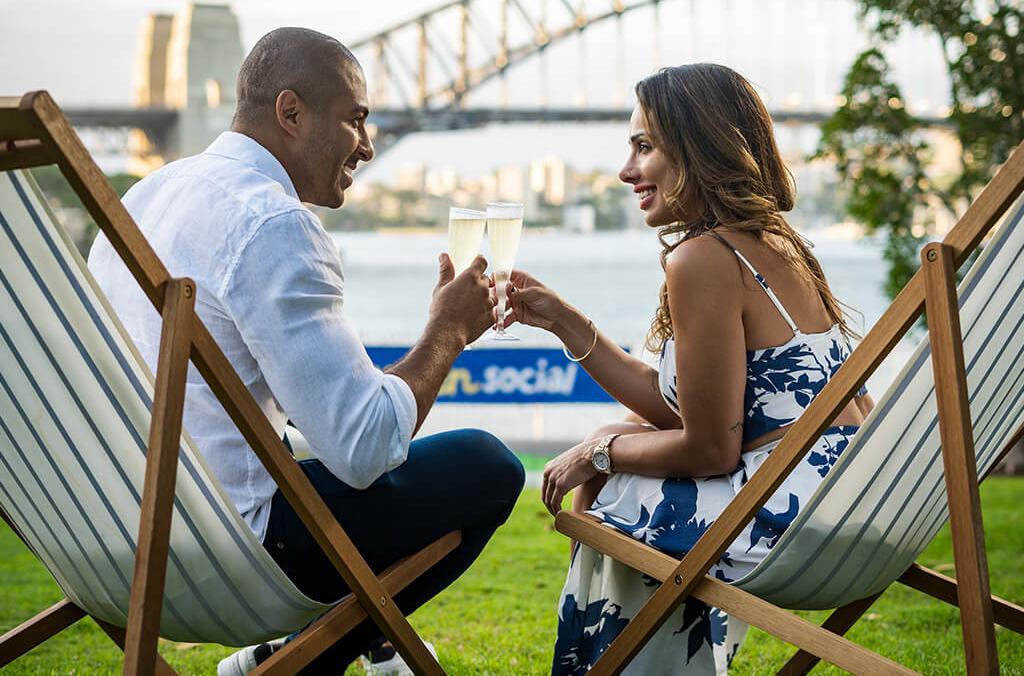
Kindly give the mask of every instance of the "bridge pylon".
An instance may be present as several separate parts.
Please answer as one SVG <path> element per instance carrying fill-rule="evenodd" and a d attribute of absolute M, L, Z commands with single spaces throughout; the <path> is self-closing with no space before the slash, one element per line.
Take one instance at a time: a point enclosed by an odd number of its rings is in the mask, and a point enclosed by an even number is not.
<path fill-rule="evenodd" d="M 176 111 L 175 123 L 163 129 L 137 129 L 133 134 L 131 171 L 144 174 L 168 161 L 200 152 L 221 132 L 229 128 L 235 105 L 235 81 L 244 55 L 237 18 L 228 6 L 193 3 L 175 15 L 153 14 L 144 24 L 140 41 L 135 98 L 136 106 L 143 109 Z"/>

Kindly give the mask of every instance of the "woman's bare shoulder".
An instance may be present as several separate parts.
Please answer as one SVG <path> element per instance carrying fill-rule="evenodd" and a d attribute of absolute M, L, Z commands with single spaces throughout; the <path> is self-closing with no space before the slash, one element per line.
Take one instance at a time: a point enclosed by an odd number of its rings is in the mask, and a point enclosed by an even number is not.
<path fill-rule="evenodd" d="M 681 243 L 666 256 L 666 276 L 670 284 L 674 282 L 691 284 L 698 283 L 702 286 L 718 286 L 729 285 L 740 281 L 735 254 L 721 242 L 710 236 L 699 236 Z"/>

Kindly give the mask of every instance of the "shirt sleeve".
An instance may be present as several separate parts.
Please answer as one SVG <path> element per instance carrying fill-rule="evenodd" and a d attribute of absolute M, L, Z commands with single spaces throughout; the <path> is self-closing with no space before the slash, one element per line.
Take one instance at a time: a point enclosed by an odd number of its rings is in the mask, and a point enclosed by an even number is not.
<path fill-rule="evenodd" d="M 375 368 L 352 327 L 343 316 L 343 275 L 340 259 L 332 241 L 311 212 L 299 209 L 270 218 L 258 227 L 243 247 L 220 292 L 224 303 L 278 403 L 310 444 L 313 453 L 337 478 L 354 487 L 362 489 L 406 459 L 417 415 L 416 401 L 406 381 Z"/>

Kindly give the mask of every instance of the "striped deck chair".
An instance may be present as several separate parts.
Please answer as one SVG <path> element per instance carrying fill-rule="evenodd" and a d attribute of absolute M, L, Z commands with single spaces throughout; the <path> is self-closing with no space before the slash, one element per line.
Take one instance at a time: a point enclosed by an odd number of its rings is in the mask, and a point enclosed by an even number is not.
<path fill-rule="evenodd" d="M 770 457 L 681 562 L 583 515 L 561 511 L 556 518 L 556 529 L 663 582 L 590 671 L 595 674 L 618 674 L 677 606 L 691 595 L 800 648 L 779 673 L 804 674 L 822 658 L 855 674 L 915 673 L 842 637 L 889 585 L 898 581 L 960 608 L 968 674 L 998 674 L 993 621 L 1024 634 L 1024 608 L 990 595 L 977 484 L 1024 435 L 1024 211 L 1024 198 L 1008 213 L 957 290 L 954 285 L 956 271 L 1018 197 L 1024 186 L 1024 148 L 1018 148 L 942 243 L 929 244 L 922 253 L 922 267 L 820 395 L 790 429 Z M 751 573 L 729 585 L 705 574 L 916 319 L 927 308 L 928 333 L 814 495 L 768 555 Z M 913 563 L 949 517 L 951 523 L 957 580 Z M 837 609 L 820 628 L 782 609 Z"/>
<path fill-rule="evenodd" d="M 44 92 L 0 101 L 0 514 L 48 569 L 67 598 L 0 638 L 0 668 L 87 614 L 125 650 L 124 673 L 173 673 L 156 652 L 158 635 L 174 640 L 242 646 L 289 634 L 322 617 L 258 668 L 257 673 L 294 673 L 369 615 L 417 673 L 444 673 L 394 603 L 392 596 L 452 550 L 461 539 L 453 532 L 376 577 L 287 451 L 193 310 L 194 286 L 189 279 L 171 279 L 51 98 Z M 186 371 L 190 357 L 354 593 L 332 608 L 304 596 L 277 566 L 240 517 L 181 426 Z M 52 163 L 58 166 L 164 318 L 157 372 L 154 380 L 24 168 Z"/>

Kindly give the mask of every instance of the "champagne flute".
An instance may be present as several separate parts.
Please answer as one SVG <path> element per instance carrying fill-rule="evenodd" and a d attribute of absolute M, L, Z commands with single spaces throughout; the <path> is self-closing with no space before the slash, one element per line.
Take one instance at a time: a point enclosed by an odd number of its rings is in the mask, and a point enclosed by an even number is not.
<path fill-rule="evenodd" d="M 479 252 L 486 225 L 486 212 L 455 207 L 450 207 L 449 212 L 448 237 L 448 252 L 454 266 L 456 275 L 468 268 Z M 466 345 L 464 350 L 471 350 L 470 346 Z"/>
<path fill-rule="evenodd" d="M 494 333 L 489 337 L 494 340 L 515 341 L 520 339 L 505 331 L 504 320 L 507 301 L 507 286 L 515 261 L 522 229 L 524 205 L 520 203 L 491 202 L 487 204 L 487 228 L 490 246 L 491 260 L 497 296 L 497 319 Z"/>
<path fill-rule="evenodd" d="M 485 229 L 487 214 L 482 211 L 454 207 L 450 207 L 449 212 L 448 235 L 448 251 L 454 266 L 456 275 L 467 269 L 479 252 Z"/>

